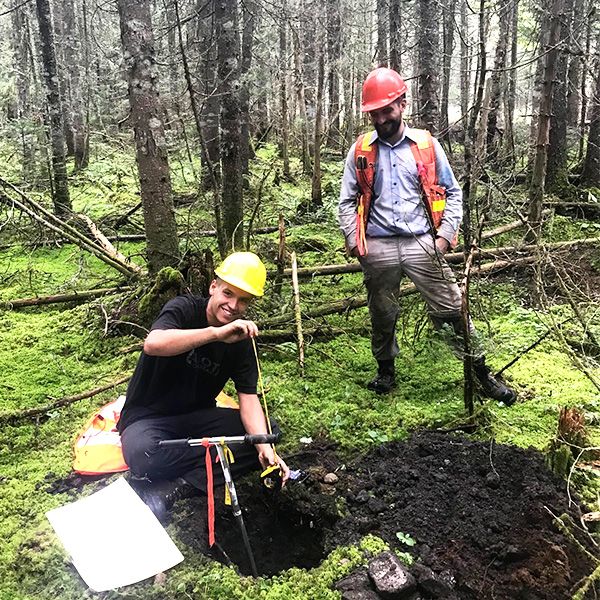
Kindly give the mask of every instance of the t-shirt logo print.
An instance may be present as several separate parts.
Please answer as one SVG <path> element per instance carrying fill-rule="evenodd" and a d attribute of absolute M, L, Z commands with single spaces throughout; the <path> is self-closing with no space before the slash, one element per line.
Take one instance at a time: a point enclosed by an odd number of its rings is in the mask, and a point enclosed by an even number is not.
<path fill-rule="evenodd" d="M 187 355 L 186 362 L 191 368 L 205 372 L 213 376 L 216 376 L 220 370 L 221 364 L 213 361 L 208 357 L 201 354 L 197 348 L 190 351 Z"/>

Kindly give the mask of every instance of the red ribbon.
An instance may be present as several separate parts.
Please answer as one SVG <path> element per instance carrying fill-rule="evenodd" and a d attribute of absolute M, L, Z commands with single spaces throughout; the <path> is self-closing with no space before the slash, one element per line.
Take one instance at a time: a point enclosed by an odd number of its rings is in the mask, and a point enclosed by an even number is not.
<path fill-rule="evenodd" d="M 207 482 L 207 498 L 208 520 L 208 527 L 209 547 L 213 546 L 215 542 L 215 531 L 214 522 L 215 518 L 214 507 L 213 482 L 212 459 L 210 452 L 210 447 L 207 439 L 203 439 L 202 444 L 206 448 L 205 458 L 205 462 Z"/>

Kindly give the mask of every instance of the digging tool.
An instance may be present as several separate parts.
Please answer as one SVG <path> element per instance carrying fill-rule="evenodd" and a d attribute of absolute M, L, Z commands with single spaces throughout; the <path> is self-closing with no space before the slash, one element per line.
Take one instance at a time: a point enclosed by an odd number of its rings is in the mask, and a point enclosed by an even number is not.
<path fill-rule="evenodd" d="M 243 436 L 229 436 L 201 438 L 195 438 L 164 440 L 159 442 L 159 446 L 163 447 L 184 446 L 202 446 L 206 447 L 207 481 L 207 487 L 209 522 L 209 544 L 214 545 L 214 500 L 212 496 L 212 471 L 209 447 L 215 446 L 223 473 L 227 492 L 226 498 L 230 500 L 233 514 L 238 523 L 251 568 L 253 577 L 258 577 L 258 572 L 245 525 L 230 467 L 229 455 L 232 454 L 227 445 L 232 445 L 245 443 L 254 445 L 259 444 L 273 444 L 278 441 L 279 435 L 271 433 L 267 434 L 247 434 Z"/>

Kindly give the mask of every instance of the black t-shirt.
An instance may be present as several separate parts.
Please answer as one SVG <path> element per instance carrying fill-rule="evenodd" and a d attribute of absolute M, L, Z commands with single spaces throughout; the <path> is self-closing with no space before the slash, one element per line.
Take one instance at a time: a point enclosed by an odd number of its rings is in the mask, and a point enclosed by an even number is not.
<path fill-rule="evenodd" d="M 253 349 L 249 339 L 231 344 L 213 342 L 179 355 L 168 357 L 149 356 L 143 350 L 127 390 L 127 399 L 119 421 L 120 432 L 135 421 L 150 416 L 181 415 L 198 409 L 214 407 L 216 397 L 231 377 L 238 392 L 256 394 L 257 367 Z M 206 312 L 208 299 L 187 295 L 177 297 L 166 304 L 150 329 L 196 329 L 208 327 Z"/>

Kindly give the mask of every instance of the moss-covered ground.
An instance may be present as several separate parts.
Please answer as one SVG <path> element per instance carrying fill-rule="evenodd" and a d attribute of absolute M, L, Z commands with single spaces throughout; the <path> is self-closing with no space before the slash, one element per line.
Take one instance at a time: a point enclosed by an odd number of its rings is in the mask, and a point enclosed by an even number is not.
<path fill-rule="evenodd" d="M 94 409 L 125 391 L 123 386 L 52 411 L 38 419 L 0 425 L 0 600 L 107 598 L 162 598 L 331 599 L 340 597 L 329 586 L 381 548 L 381 542 L 367 536 L 359 546 L 335 549 L 318 568 L 307 571 L 294 568 L 271 579 L 240 578 L 235 571 L 211 561 L 180 543 L 186 561 L 168 573 L 164 583 L 147 582 L 98 596 L 88 591 L 69 563 L 46 518 L 45 511 L 73 500 L 71 494 L 48 494 L 45 485 L 49 472 L 60 478 L 70 474 L 73 437 Z M 304 378 L 300 377 L 294 342 L 263 345 L 260 354 L 270 411 L 286 434 L 280 449 L 283 455 L 297 449 L 300 438 L 322 435 L 338 443 L 342 452 L 353 454 L 385 441 L 404 438 L 413 429 L 428 427 L 451 428 L 464 422 L 462 365 L 449 350 L 444 340 L 427 325 L 421 303 L 412 296 L 403 300 L 403 319 L 398 332 L 403 342 L 396 372 L 399 387 L 389 396 L 376 396 L 364 388 L 373 371 L 366 308 L 327 318 L 331 324 L 345 332 L 328 341 L 308 340 Z M 0 311 L 0 411 L 11 412 L 46 404 L 113 382 L 133 369 L 137 355 L 124 351 L 138 338 L 113 335 L 106 325 L 112 310 L 123 298 L 100 299 L 78 306 L 67 305 Z M 559 408 L 572 405 L 597 418 L 589 428 L 590 445 L 600 446 L 599 392 L 555 336 L 548 337 L 504 372 L 507 380 L 519 393 L 519 402 L 510 409 L 491 401 L 477 406 L 482 426 L 475 435 L 509 444 L 544 449 L 555 435 Z M 552 322 L 572 316 L 569 306 L 558 301 L 545 313 L 533 308 L 524 279 L 503 278 L 479 281 L 473 288 L 473 315 L 491 366 L 498 370 L 537 340 Z M 71 245 L 36 248 L 18 245 L 0 251 L 0 300 L 117 285 L 120 277 L 103 264 Z M 288 235 L 288 249 L 298 251 L 300 266 L 345 262 L 343 242 L 335 224 L 336 192 L 341 169 L 341 161 L 324 165 L 324 205 L 312 219 L 295 217 L 295 207 L 310 194 L 309 184 L 298 174 L 296 185 L 266 180 L 256 225 L 273 225 L 280 211 L 294 224 Z M 119 154 L 118 160 L 98 161 L 73 181 L 75 205 L 98 221 L 136 203 L 132 162 Z M 301 283 L 303 305 L 306 310 L 326 301 L 363 293 L 360 274 L 321 278 Z M 596 225 L 555 219 L 552 239 L 597 235 Z M 255 308 L 259 320 L 291 308 L 291 290 L 286 283 L 280 300 L 269 295 Z M 180 221 L 200 229 L 211 225 L 205 209 L 178 208 Z M 262 152 L 251 180 L 250 203 L 256 202 L 256 188 L 275 152 L 270 147 Z M 270 261 L 275 257 L 277 236 L 252 236 L 252 247 Z M 580 475 L 575 482 L 589 503 L 595 502 L 598 484 Z M 180 191 L 193 190 L 192 175 L 183 168 L 173 182 Z M 142 262 L 142 244 L 120 244 L 120 250 Z M 600 367 L 592 358 L 578 358 L 595 380 L 600 380 Z M 117 519 L 104 529 L 118 541 Z M 214 246 L 214 240 L 194 240 L 194 247 Z M 583 336 L 572 320 L 573 336 Z M 590 311 L 590 326 L 600 326 Z M 510 243 L 509 235 L 497 243 Z"/>

